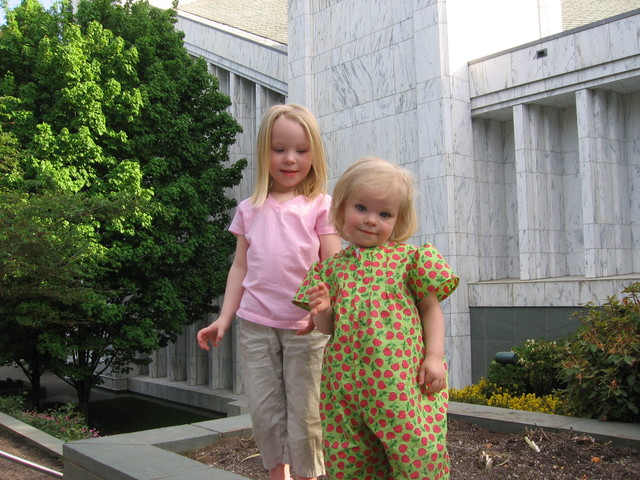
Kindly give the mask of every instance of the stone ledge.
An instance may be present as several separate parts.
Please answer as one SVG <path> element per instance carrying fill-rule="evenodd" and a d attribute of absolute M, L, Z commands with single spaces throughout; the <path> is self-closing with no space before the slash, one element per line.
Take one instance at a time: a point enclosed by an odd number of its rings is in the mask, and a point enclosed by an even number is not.
<path fill-rule="evenodd" d="M 617 445 L 640 449 L 640 424 L 620 422 L 603 422 L 596 420 L 557 415 L 546 414 L 479 405 L 451 402 L 449 406 L 448 417 L 455 419 L 462 419 L 495 431 L 514 432 L 520 432 L 527 428 L 540 428 L 551 431 L 559 432 L 563 431 L 583 433 L 605 441 L 610 441 Z"/>
<path fill-rule="evenodd" d="M 164 480 L 177 480 L 187 478 L 191 480 L 246 480 L 246 478 L 235 474 L 214 468 L 188 458 L 180 454 L 207 446 L 224 437 L 251 433 L 251 423 L 249 415 L 242 415 L 188 425 L 163 428 L 128 434 L 111 436 L 66 443 L 64 447 L 64 480 L 148 480 L 160 478 Z"/>
<path fill-rule="evenodd" d="M 203 385 L 189 386 L 185 381 L 169 381 L 164 378 L 152 378 L 145 376 L 127 377 L 127 391 L 184 405 L 223 413 L 230 417 L 249 413 L 246 396 L 242 394 L 235 394 L 226 389 L 213 390 Z"/>

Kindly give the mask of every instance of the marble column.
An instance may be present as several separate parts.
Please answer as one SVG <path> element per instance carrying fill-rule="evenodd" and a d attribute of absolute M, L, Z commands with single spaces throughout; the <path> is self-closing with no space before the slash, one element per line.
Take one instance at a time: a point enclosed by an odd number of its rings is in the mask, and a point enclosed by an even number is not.
<path fill-rule="evenodd" d="M 166 350 L 167 354 L 168 368 L 167 380 L 173 382 L 186 380 L 187 375 L 186 360 L 186 344 L 187 340 L 185 333 L 179 335 L 175 342 L 168 345 Z M 191 338 L 188 339 L 191 343 Z"/>
<path fill-rule="evenodd" d="M 451 264 L 462 280 L 458 290 L 442 305 L 446 318 L 446 352 L 449 363 L 449 379 L 452 386 L 458 387 L 469 383 L 471 378 L 470 345 L 470 330 L 467 283 L 472 278 L 476 278 L 478 269 L 477 220 L 473 207 L 476 201 L 468 76 L 466 66 L 453 72 L 447 40 L 448 28 L 445 3 L 435 2 L 415 7 L 414 17 L 415 67 L 418 154 L 418 189 L 421 193 L 419 203 L 421 225 L 419 243 L 432 242 Z"/>
<path fill-rule="evenodd" d="M 167 376 L 167 351 L 166 347 L 153 352 L 150 356 L 151 362 L 149 365 L 149 369 L 148 376 L 151 378 L 162 378 Z"/>
<path fill-rule="evenodd" d="M 314 31 L 314 19 L 312 9 L 316 2 L 302 1 L 288 1 L 288 18 L 288 102 L 299 103 L 312 110 L 315 104 L 314 77 L 313 59 L 315 42 L 318 38 Z"/>
<path fill-rule="evenodd" d="M 520 275 L 521 280 L 531 280 L 567 275 L 566 247 L 563 212 L 564 196 L 562 158 L 559 152 L 559 115 L 557 110 L 539 105 L 522 104 L 514 107 L 514 122 L 519 243 Z"/>
<path fill-rule="evenodd" d="M 188 386 L 201 385 L 207 383 L 207 352 L 199 347 L 196 340 L 196 336 L 198 331 L 209 323 L 207 317 L 201 321 L 189 326 L 185 327 L 186 349 L 186 382 Z"/>
<path fill-rule="evenodd" d="M 584 227 L 585 276 L 589 278 L 604 277 L 629 273 L 633 272 L 632 235 L 630 217 L 630 187 L 625 146 L 625 129 L 624 100 L 619 94 L 597 90 L 583 89 L 576 93 L 580 165 Z"/>

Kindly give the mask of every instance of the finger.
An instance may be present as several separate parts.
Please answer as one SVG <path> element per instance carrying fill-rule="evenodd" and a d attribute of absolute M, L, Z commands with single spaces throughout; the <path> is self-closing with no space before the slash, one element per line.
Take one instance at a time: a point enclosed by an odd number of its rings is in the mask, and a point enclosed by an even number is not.
<path fill-rule="evenodd" d="M 296 331 L 296 335 L 305 335 L 310 333 L 314 330 L 314 326 L 307 325 L 307 326 Z"/>

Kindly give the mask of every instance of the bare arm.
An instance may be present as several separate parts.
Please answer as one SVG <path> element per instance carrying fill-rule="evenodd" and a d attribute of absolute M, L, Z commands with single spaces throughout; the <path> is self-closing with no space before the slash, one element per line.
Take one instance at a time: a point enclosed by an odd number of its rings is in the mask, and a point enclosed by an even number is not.
<path fill-rule="evenodd" d="M 222 340 L 225 334 L 231 325 L 236 312 L 239 307 L 244 290 L 242 283 L 245 277 L 247 270 L 247 254 L 248 242 L 244 236 L 237 235 L 236 249 L 234 259 L 228 274 L 222 308 L 218 318 L 208 326 L 198 331 L 197 336 L 198 343 L 201 349 L 210 350 L 210 343 L 217 347 Z"/>
<path fill-rule="evenodd" d="M 323 261 L 331 257 L 337 253 L 341 248 L 341 241 L 339 235 L 336 234 L 320 235 L 319 237 L 320 241 L 320 249 L 319 253 L 320 259 Z"/>
<path fill-rule="evenodd" d="M 427 388 L 427 393 L 430 394 L 443 390 L 446 386 L 446 372 L 444 362 L 444 343 L 445 335 L 444 316 L 439 302 L 435 293 L 431 293 L 418 304 L 419 313 L 422 321 L 423 331 L 423 336 L 425 344 L 425 356 L 420 368 L 418 379 L 420 385 L 426 384 Z"/>
<path fill-rule="evenodd" d="M 340 237 L 336 234 L 319 235 L 320 243 L 320 250 L 319 252 L 320 260 L 325 260 L 336 254 L 341 249 L 341 242 Z M 307 334 L 313 331 L 316 327 L 315 318 L 314 314 L 311 313 L 307 326 L 297 331 L 296 334 L 301 335 Z"/>

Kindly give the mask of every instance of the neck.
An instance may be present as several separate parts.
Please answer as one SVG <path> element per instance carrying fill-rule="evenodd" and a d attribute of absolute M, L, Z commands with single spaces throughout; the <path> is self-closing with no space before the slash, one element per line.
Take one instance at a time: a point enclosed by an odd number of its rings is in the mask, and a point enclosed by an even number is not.
<path fill-rule="evenodd" d="M 296 197 L 297 195 L 295 191 L 293 190 L 289 190 L 291 191 L 278 192 L 280 191 L 273 191 L 269 192 L 269 195 L 274 199 L 279 202 L 285 202 L 290 200 Z"/>

